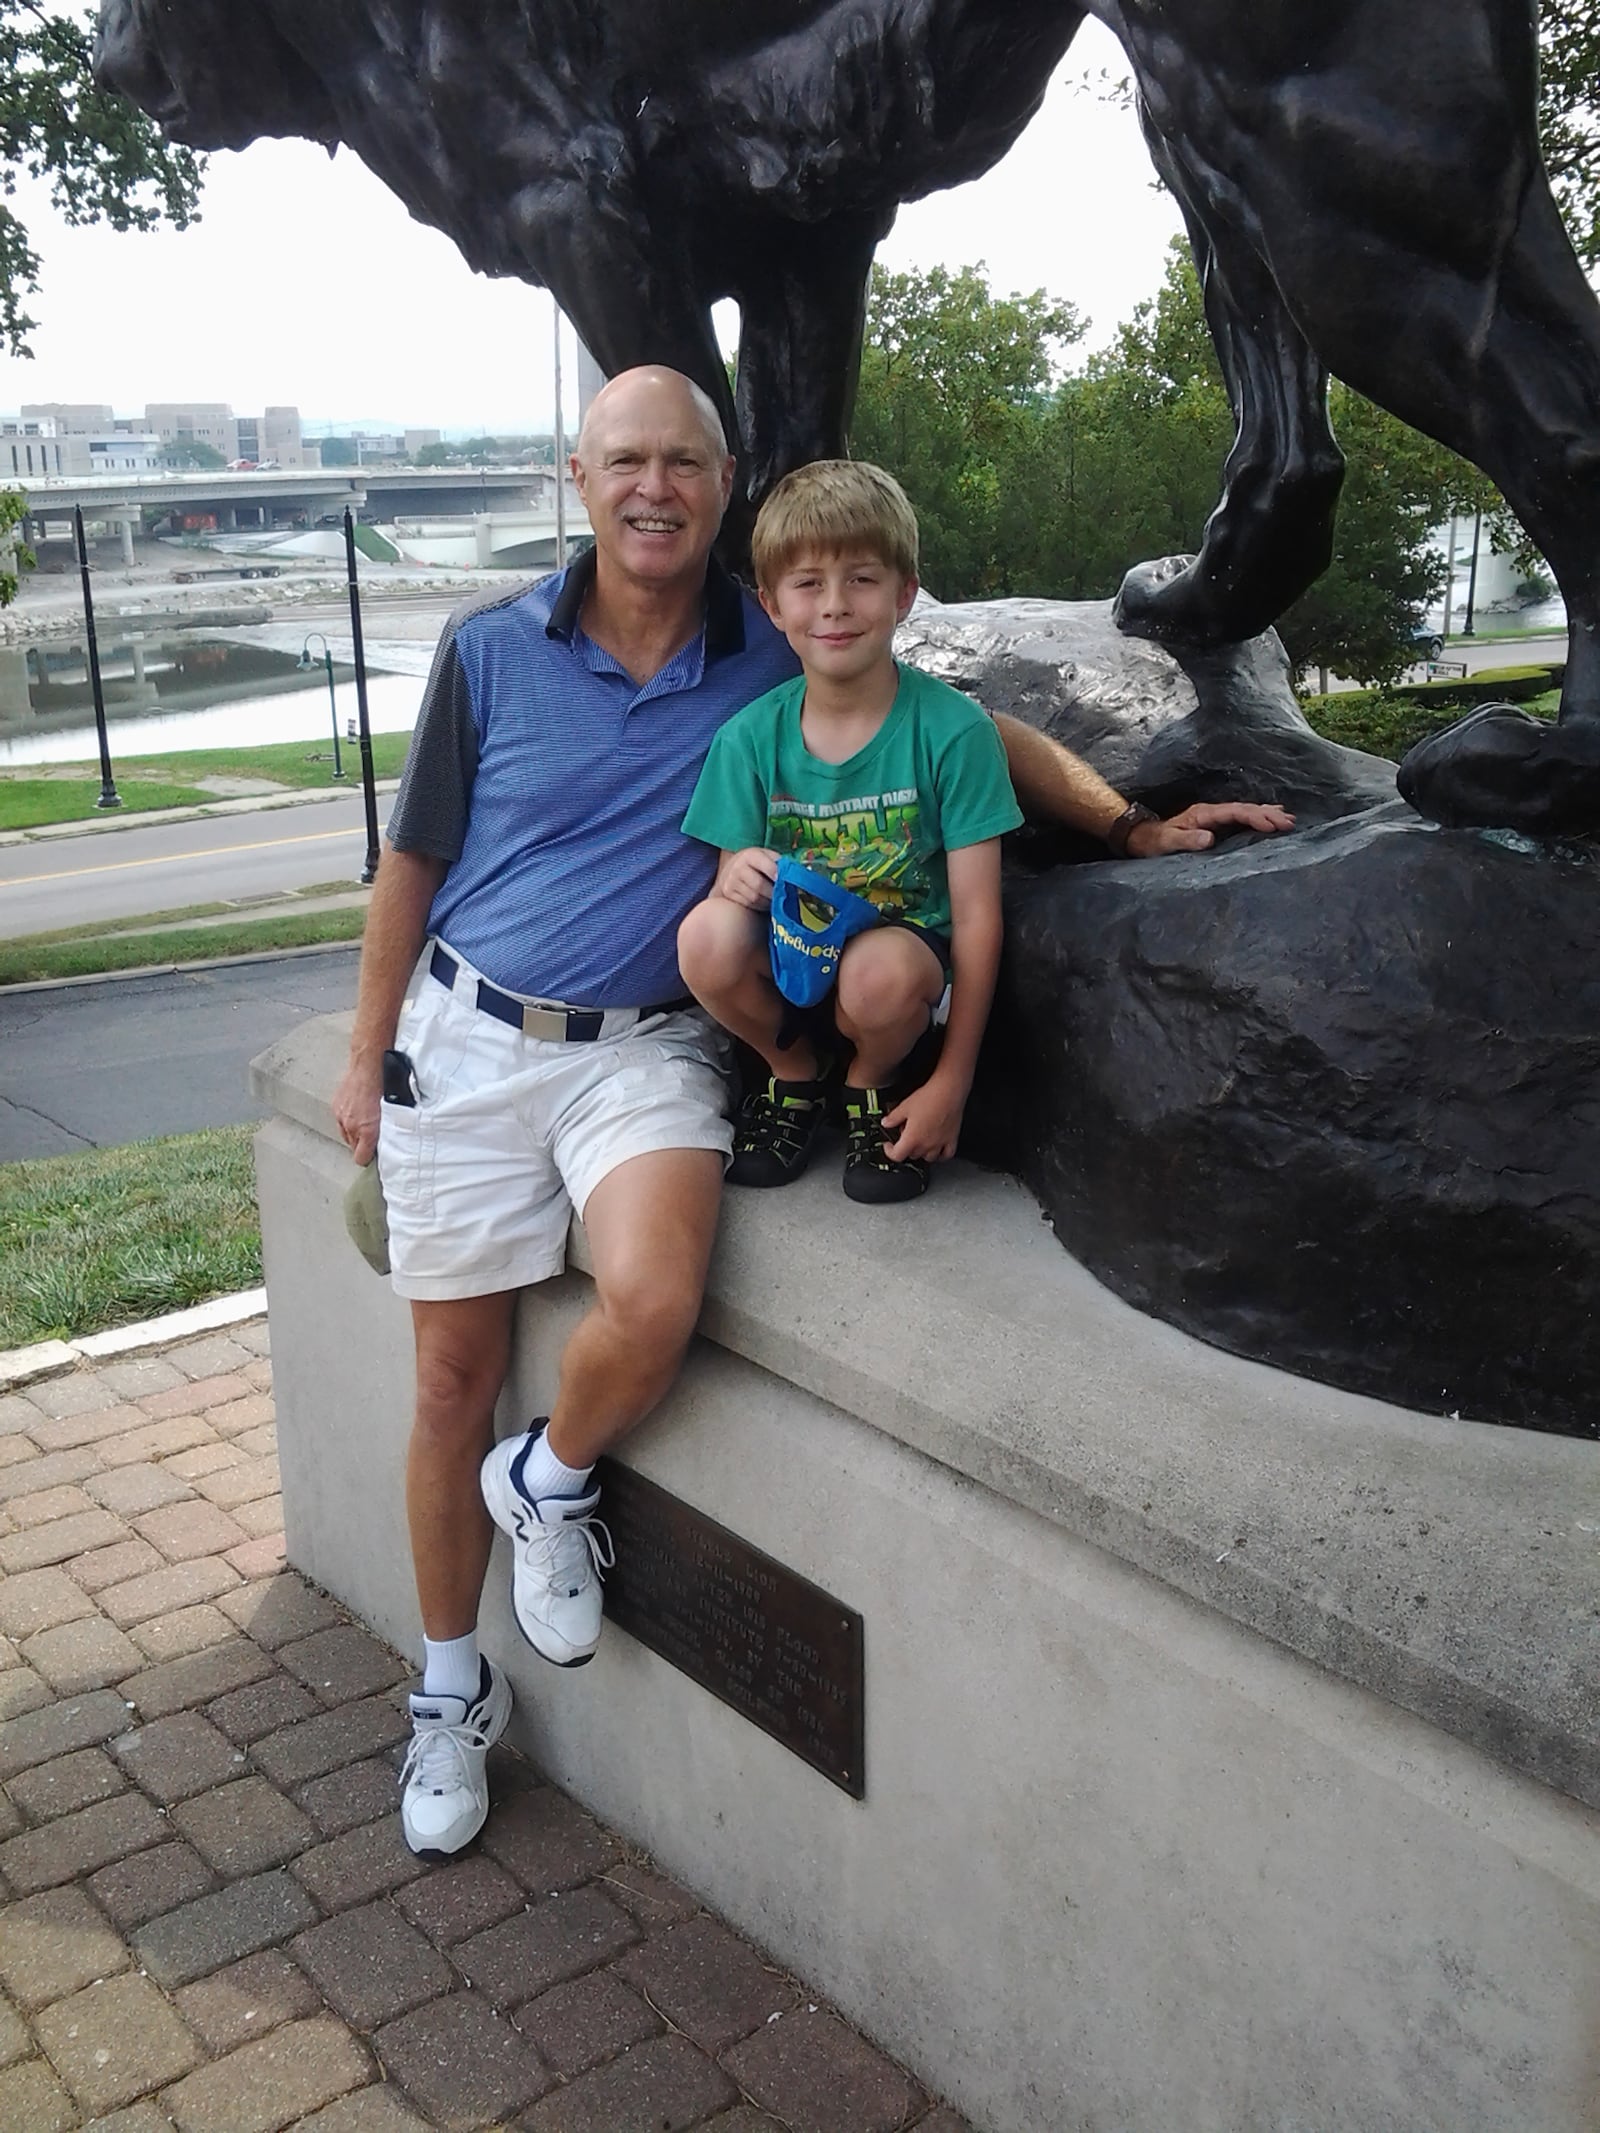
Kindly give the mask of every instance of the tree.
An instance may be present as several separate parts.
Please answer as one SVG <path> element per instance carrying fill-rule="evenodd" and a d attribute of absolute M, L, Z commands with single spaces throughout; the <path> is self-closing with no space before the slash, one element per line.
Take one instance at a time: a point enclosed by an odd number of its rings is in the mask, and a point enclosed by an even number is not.
<path fill-rule="evenodd" d="M 1009 497 L 1066 348 L 1081 336 L 1084 325 L 1074 308 L 1039 291 L 1001 298 L 991 294 L 981 264 L 952 273 L 942 268 L 904 274 L 874 270 L 851 443 L 854 454 L 881 463 L 903 481 L 920 518 L 923 575 L 938 597 L 955 600 L 1011 590 L 1008 540 Z"/>
<path fill-rule="evenodd" d="M 448 464 L 456 454 L 451 446 L 441 441 L 422 446 L 415 455 L 414 464 L 421 468 L 442 466 Z"/>
<path fill-rule="evenodd" d="M 227 463 L 222 453 L 201 439 L 180 437 L 164 446 L 160 456 L 166 466 L 176 469 L 186 468 L 205 471 L 211 471 L 224 468 Z"/>
<path fill-rule="evenodd" d="M 122 98 L 100 87 L 91 76 L 93 10 L 84 15 L 47 12 L 36 0 L 0 0 L 0 347 L 19 357 L 30 354 L 26 339 L 36 323 L 22 308 L 26 295 L 38 287 L 39 260 L 20 217 L 9 205 L 19 174 L 49 181 L 52 201 L 68 223 L 77 226 L 105 220 L 118 230 L 151 228 L 167 219 L 181 230 L 196 218 L 202 163 L 190 150 L 166 143 L 152 121 Z"/>
<path fill-rule="evenodd" d="M 1573 241 L 1586 267 L 1600 266 L 1600 110 L 1596 103 L 1595 84 L 1600 71 L 1600 0 L 1544 0 L 1540 10 L 1541 126 L 1546 162 Z"/>
<path fill-rule="evenodd" d="M 27 515 L 27 499 L 18 492 L 0 491 L 0 608 L 9 605 L 17 595 L 20 571 L 32 568 L 35 560 L 33 553 L 16 539 L 14 530 Z"/>

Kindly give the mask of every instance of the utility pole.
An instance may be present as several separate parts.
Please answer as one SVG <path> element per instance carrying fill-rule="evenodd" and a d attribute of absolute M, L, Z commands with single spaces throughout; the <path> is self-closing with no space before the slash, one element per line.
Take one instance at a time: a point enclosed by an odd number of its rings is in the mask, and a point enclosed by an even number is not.
<path fill-rule="evenodd" d="M 1466 616 L 1462 634 L 1469 639 L 1475 635 L 1475 608 L 1481 540 L 1482 512 L 1480 508 L 1475 514 L 1473 536 L 1473 546 L 1470 566 Z"/>
<path fill-rule="evenodd" d="M 554 322 L 554 434 L 556 533 L 556 564 L 558 569 L 565 569 L 567 561 L 566 495 L 566 451 L 562 399 L 561 339 L 562 313 L 558 303 L 552 295 Z"/>
<path fill-rule="evenodd" d="M 1457 515 L 1452 513 L 1449 523 L 1447 550 L 1447 574 L 1445 586 L 1441 638 L 1447 645 L 1450 635 L 1453 611 L 1454 571 L 1457 537 Z"/>

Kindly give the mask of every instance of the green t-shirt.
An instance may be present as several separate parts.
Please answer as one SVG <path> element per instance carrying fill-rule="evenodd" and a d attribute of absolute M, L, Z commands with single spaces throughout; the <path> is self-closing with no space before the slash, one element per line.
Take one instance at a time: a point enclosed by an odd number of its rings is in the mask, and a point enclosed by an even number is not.
<path fill-rule="evenodd" d="M 684 833 L 727 852 L 757 846 L 791 855 L 890 913 L 934 932 L 948 933 L 951 921 L 945 854 L 1016 829 L 1023 820 L 1011 787 L 1003 744 L 990 718 L 970 697 L 910 666 L 901 665 L 895 701 L 878 732 L 864 748 L 838 765 L 821 761 L 806 750 L 801 731 L 804 677 L 783 683 L 736 714 L 715 734 L 683 824 Z"/>

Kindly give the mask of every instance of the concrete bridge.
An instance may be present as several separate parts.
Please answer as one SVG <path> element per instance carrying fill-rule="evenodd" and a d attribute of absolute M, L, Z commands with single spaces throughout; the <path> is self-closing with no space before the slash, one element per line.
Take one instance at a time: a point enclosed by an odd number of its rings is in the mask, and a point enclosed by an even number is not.
<path fill-rule="evenodd" d="M 120 532 L 125 563 L 133 563 L 133 537 L 147 509 L 215 517 L 219 531 L 270 530 L 294 521 L 312 526 L 323 517 L 337 518 L 348 507 L 360 517 L 477 518 L 495 507 L 525 509 L 540 502 L 552 486 L 552 470 L 535 468 L 354 469 L 180 472 L 142 475 L 24 478 L 12 485 L 25 496 L 29 510 L 20 535 L 31 544 L 44 536 L 45 528 L 81 508 L 87 521 Z"/>

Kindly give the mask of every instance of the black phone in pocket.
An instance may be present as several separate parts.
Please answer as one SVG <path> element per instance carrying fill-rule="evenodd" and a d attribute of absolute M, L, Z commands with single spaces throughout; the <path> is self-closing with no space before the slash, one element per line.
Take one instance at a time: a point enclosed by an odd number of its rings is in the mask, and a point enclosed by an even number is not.
<path fill-rule="evenodd" d="M 413 1068 L 408 1055 L 403 1051 L 391 1048 L 385 1051 L 382 1058 L 382 1101 L 388 1104 L 415 1108 L 419 1093 Z"/>

